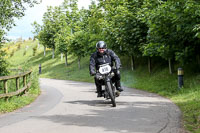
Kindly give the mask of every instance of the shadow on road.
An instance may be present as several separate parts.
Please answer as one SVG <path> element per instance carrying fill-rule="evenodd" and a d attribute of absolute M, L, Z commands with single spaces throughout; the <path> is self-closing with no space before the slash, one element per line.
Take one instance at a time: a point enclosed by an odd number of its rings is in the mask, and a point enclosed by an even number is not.
<path fill-rule="evenodd" d="M 80 107 L 80 111 L 83 105 L 84 106 L 96 106 L 96 108 L 91 109 L 89 113 L 85 113 L 83 114 L 80 112 L 71 114 L 63 115 L 49 115 L 36 117 L 40 119 L 45 119 L 53 122 L 58 123 L 69 126 L 69 125 L 73 125 L 87 127 L 92 127 L 90 128 L 96 127 L 103 128 L 105 132 L 106 131 L 114 131 L 120 133 L 129 133 L 135 131 L 133 132 L 144 133 L 157 133 L 161 131 L 165 128 L 166 128 L 169 121 L 168 117 L 170 117 L 167 113 L 163 113 L 164 111 L 166 112 L 168 107 L 169 103 L 165 103 L 163 102 L 159 103 L 139 102 L 132 103 L 124 102 L 117 102 L 117 107 L 115 108 L 111 107 L 110 102 L 111 101 L 97 100 L 80 100 L 76 101 L 66 101 L 65 103 L 73 105 L 79 105 L 78 111 Z M 170 131 L 173 130 L 172 126 L 170 130 Z"/>
<path fill-rule="evenodd" d="M 65 102 L 65 103 L 76 104 L 80 104 L 92 106 L 97 106 L 95 107 L 102 106 L 102 107 L 105 106 L 109 105 L 112 109 L 111 105 L 112 107 L 112 104 L 110 100 L 106 100 L 102 99 L 100 100 L 84 100 L 70 101 Z M 117 102 L 117 105 L 125 105 L 128 103 L 126 102 Z"/>

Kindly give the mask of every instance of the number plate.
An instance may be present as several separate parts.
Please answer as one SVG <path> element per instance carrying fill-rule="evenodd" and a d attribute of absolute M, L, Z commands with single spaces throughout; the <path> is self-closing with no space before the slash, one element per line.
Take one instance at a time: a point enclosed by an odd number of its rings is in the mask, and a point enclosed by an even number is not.
<path fill-rule="evenodd" d="M 111 70 L 111 69 L 110 65 L 107 65 L 103 66 L 99 68 L 99 72 L 102 74 L 106 74 L 110 72 Z"/>

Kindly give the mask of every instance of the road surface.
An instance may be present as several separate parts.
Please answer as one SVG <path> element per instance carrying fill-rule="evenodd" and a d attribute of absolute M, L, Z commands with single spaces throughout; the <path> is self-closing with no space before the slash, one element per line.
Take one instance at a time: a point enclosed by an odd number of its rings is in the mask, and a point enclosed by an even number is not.
<path fill-rule="evenodd" d="M 42 91 L 41 95 L 32 104 L 11 113 L 0 115 L 0 133 L 182 133 L 181 126 L 181 112 L 170 100 L 163 98 L 154 94 L 128 88 L 116 99 L 117 107 L 112 107 L 109 101 L 107 101 L 103 98 L 97 98 L 95 93 L 95 85 L 91 83 L 76 82 L 72 81 L 48 79 L 40 79 L 40 84 Z"/>

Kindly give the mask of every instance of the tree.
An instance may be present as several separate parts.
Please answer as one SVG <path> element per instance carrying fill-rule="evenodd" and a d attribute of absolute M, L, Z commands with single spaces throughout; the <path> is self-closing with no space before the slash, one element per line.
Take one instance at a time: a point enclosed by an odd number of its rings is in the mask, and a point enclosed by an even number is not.
<path fill-rule="evenodd" d="M 89 5 L 89 9 L 86 13 L 85 18 L 88 18 L 86 19 L 88 20 L 84 19 L 85 21 L 83 22 L 85 26 L 84 30 L 86 35 L 87 33 L 89 37 L 89 40 L 88 45 L 85 46 L 89 46 L 87 48 L 87 54 L 90 54 L 94 52 L 96 45 L 97 42 L 101 40 L 104 40 L 103 30 L 104 20 L 103 10 L 99 7 L 96 5 L 94 1 L 93 0 L 90 6 Z"/>
<path fill-rule="evenodd" d="M 199 23 L 199 15 L 196 11 L 200 9 L 200 3 L 194 0 L 186 1 L 188 0 L 185 0 L 181 1 L 170 1 L 158 3 L 156 8 L 148 8 L 148 11 L 144 11 L 145 15 L 144 19 L 148 25 L 149 29 L 148 34 L 148 39 L 149 43 L 147 43 L 144 47 L 144 55 L 153 56 L 160 56 L 165 59 L 169 61 L 169 70 L 171 74 L 172 72 L 171 64 L 171 60 L 175 59 L 183 65 L 187 63 L 191 62 L 192 57 L 195 57 L 199 52 L 199 40 L 195 38 L 195 34 L 194 29 L 195 25 Z M 147 5 L 151 5 L 149 2 Z"/>
<path fill-rule="evenodd" d="M 0 11 L 0 17 L 1 15 L 0 20 L 0 43 L 3 39 L 4 34 L 5 36 L 6 31 L 10 30 L 14 25 L 15 27 L 14 19 L 16 18 L 20 18 L 24 16 L 24 11 L 26 10 L 25 5 L 29 5 L 27 6 L 31 7 L 35 6 L 33 5 L 39 2 L 36 0 L 19 0 L 15 1 L 11 0 L 1 0 L 0 3 L 1 6 Z"/>
<path fill-rule="evenodd" d="M 78 56 L 78 65 L 79 69 L 81 69 L 80 62 L 82 57 L 84 57 L 87 53 L 88 36 L 89 37 L 88 35 L 83 32 L 85 31 L 80 31 L 76 32 L 72 35 L 71 40 L 71 44 L 70 42 L 69 49 L 70 53 L 76 56 L 77 58 Z"/>
<path fill-rule="evenodd" d="M 61 22 L 61 16 L 63 16 L 62 12 L 60 7 L 56 7 L 54 8 L 50 6 L 49 8 L 48 6 L 47 12 L 44 13 L 43 20 L 43 25 L 40 32 L 39 33 L 38 38 L 42 45 L 44 45 L 44 48 L 49 48 L 53 49 L 52 53 L 52 57 L 53 59 L 55 55 L 56 41 L 56 37 L 58 36 L 57 33 L 64 27 L 62 27 L 64 23 L 64 21 Z M 35 30 L 37 30 L 36 28 Z"/>
<path fill-rule="evenodd" d="M 83 9 L 79 10 L 77 4 L 77 0 L 65 0 L 62 6 L 63 10 L 64 12 L 65 10 L 66 20 L 66 26 L 68 30 L 67 31 L 70 29 L 70 33 L 66 34 L 66 40 L 68 49 L 67 51 L 72 54 L 78 57 L 78 58 L 79 70 L 80 68 L 80 62 L 82 57 L 89 53 L 89 48 L 88 44 L 90 44 L 89 41 L 88 25 L 88 11 L 85 9 Z"/>
<path fill-rule="evenodd" d="M 41 30 L 38 34 L 39 43 L 43 45 L 44 47 L 44 57 L 46 54 L 46 49 L 49 37 L 49 35 L 45 27 L 42 26 Z"/>
<path fill-rule="evenodd" d="M 55 35 L 55 44 L 57 48 L 57 50 L 61 53 L 61 57 L 64 53 L 65 57 L 65 63 L 66 67 L 68 63 L 67 61 L 67 57 L 68 49 L 67 49 L 69 41 L 68 43 L 67 39 L 67 35 L 68 37 L 71 33 L 71 30 L 69 25 L 68 24 L 66 20 L 67 20 L 66 16 L 62 8 L 63 7 L 60 7 L 55 9 L 55 14 L 57 14 L 55 18 L 55 22 L 54 22 L 56 26 L 57 31 Z"/>
<path fill-rule="evenodd" d="M 30 25 L 32 25 L 34 29 L 35 30 L 31 32 L 34 34 L 34 38 L 37 38 L 38 39 L 39 32 L 41 31 L 42 27 L 42 26 L 35 21 Z"/>
<path fill-rule="evenodd" d="M 55 42 L 56 44 L 57 50 L 62 54 L 60 55 L 64 54 L 65 56 L 65 64 L 67 67 L 68 63 L 67 59 L 68 49 L 69 39 L 68 39 L 71 33 L 70 32 L 71 29 L 67 26 L 65 26 L 67 25 L 63 26 L 62 30 L 58 31 L 56 34 Z"/>
<path fill-rule="evenodd" d="M 109 0 L 107 1 L 100 1 L 100 6 L 102 6 L 105 10 L 105 15 L 106 23 L 104 28 L 105 30 L 104 32 L 106 41 L 110 43 L 109 44 L 117 53 L 131 57 L 132 67 L 132 69 L 135 69 L 134 57 L 138 57 L 143 55 L 142 54 L 140 50 L 140 47 L 146 43 L 147 29 L 148 31 L 147 25 L 139 19 L 138 14 L 139 11 L 142 4 L 143 3 L 137 0 L 130 1 L 126 0 L 119 0 L 115 1 L 113 0 Z"/>

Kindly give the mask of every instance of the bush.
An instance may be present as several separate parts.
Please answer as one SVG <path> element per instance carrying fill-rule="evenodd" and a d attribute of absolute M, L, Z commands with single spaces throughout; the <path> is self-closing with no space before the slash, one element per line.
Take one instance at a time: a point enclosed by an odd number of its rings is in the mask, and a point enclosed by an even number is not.
<path fill-rule="evenodd" d="M 10 57 L 14 56 L 15 50 L 12 50 L 11 55 L 10 53 Z"/>
<path fill-rule="evenodd" d="M 26 53 L 26 49 L 23 54 L 23 56 L 25 56 L 27 52 Z"/>
<path fill-rule="evenodd" d="M 37 46 L 33 47 L 33 56 L 35 56 L 37 51 Z"/>
<path fill-rule="evenodd" d="M 4 76 L 8 74 L 9 73 L 7 69 L 8 64 L 7 63 L 4 58 L 4 54 L 6 54 L 4 52 L 0 50 L 0 76 Z"/>
<path fill-rule="evenodd" d="M 21 44 L 20 42 L 17 46 L 17 50 L 20 50 L 21 46 Z"/>

